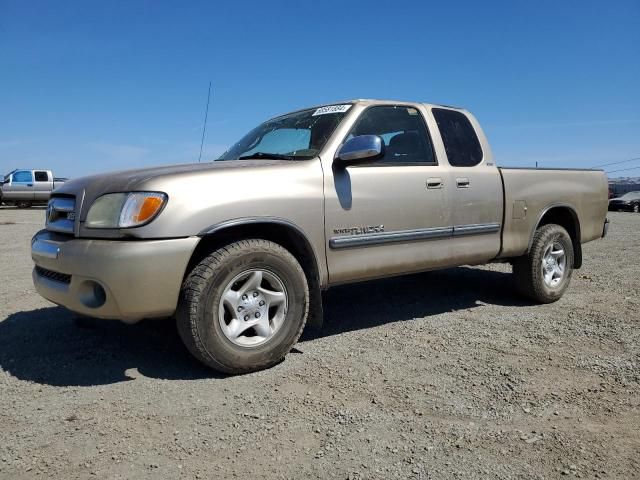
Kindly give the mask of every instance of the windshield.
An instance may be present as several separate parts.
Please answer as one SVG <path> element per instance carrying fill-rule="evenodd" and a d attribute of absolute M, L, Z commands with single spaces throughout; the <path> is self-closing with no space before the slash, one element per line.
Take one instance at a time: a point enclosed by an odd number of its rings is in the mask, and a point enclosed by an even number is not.
<path fill-rule="evenodd" d="M 254 129 L 218 158 L 218 160 L 230 160 L 254 158 L 303 160 L 312 158 L 318 155 L 337 126 L 345 116 L 352 104 L 328 106 L 296 112 L 269 120 Z"/>
<path fill-rule="evenodd" d="M 9 183 L 9 182 L 11 175 L 17 170 L 13 170 L 13 171 L 5 175 L 4 178 L 3 183 Z"/>
<path fill-rule="evenodd" d="M 634 192 L 629 192 L 625 194 L 620 197 L 622 199 L 628 200 L 640 198 L 640 192 L 636 192 L 638 191 Z"/>

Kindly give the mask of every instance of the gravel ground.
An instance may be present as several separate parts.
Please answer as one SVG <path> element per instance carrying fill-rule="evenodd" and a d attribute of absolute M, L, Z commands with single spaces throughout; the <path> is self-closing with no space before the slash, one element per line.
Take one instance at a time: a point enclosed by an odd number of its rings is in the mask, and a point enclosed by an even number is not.
<path fill-rule="evenodd" d="M 403 478 L 638 478 L 640 469 L 640 303 L 639 296 L 640 214 L 610 213 L 612 224 L 608 238 L 584 246 L 585 267 L 576 272 L 565 298 L 553 305 L 532 305 L 514 295 L 508 266 L 468 267 L 336 288 L 326 293 L 325 328 L 307 333 L 285 362 L 267 371 L 236 377 L 217 376 L 190 358 L 170 321 L 149 321 L 130 326 L 116 322 L 82 319 L 40 298 L 32 288 L 29 238 L 42 225 L 44 210 L 0 209 L 0 478 Z"/>

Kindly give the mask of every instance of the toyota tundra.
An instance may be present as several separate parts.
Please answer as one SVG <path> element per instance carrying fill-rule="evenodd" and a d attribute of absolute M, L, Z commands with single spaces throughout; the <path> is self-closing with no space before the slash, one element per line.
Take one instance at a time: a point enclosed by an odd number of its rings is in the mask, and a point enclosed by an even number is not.
<path fill-rule="evenodd" d="M 488 142 L 475 116 L 463 109 L 430 104 L 371 100 L 356 100 L 300 110 L 263 122 L 214 161 L 117 172 L 71 180 L 55 190 L 46 210 L 46 227 L 32 238 L 33 278 L 37 291 L 45 298 L 82 315 L 133 322 L 145 318 L 175 316 L 180 336 L 192 354 L 205 364 L 225 373 L 242 373 L 269 367 L 284 359 L 307 325 L 322 322 L 322 291 L 336 285 L 429 270 L 497 262 L 510 262 L 518 291 L 539 303 L 558 301 L 568 287 L 573 270 L 582 266 L 582 244 L 603 237 L 607 230 L 608 185 L 604 172 L 596 170 L 497 168 Z"/>

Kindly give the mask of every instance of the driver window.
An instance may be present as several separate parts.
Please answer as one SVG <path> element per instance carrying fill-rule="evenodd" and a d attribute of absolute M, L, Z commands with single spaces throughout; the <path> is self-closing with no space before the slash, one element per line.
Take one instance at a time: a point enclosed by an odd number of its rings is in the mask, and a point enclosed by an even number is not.
<path fill-rule="evenodd" d="M 12 184 L 13 183 L 32 183 L 33 181 L 33 177 L 32 172 L 28 171 L 18 171 L 13 174 Z"/>
<path fill-rule="evenodd" d="M 373 106 L 363 112 L 347 138 L 362 135 L 378 135 L 384 140 L 384 156 L 368 165 L 402 165 L 419 164 L 436 165 L 435 155 L 425 122 L 417 108 L 402 106 Z"/>

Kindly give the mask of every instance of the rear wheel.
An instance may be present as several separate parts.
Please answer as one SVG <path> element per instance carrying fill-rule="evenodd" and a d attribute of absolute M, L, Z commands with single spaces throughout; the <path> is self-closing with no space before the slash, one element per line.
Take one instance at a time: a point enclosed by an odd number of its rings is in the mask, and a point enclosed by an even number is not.
<path fill-rule="evenodd" d="M 16 203 L 17 208 L 25 209 L 26 208 L 30 208 L 32 205 L 32 203 L 27 201 L 22 201 Z"/>
<path fill-rule="evenodd" d="M 309 302 L 309 292 L 305 274 L 296 259 L 283 246 L 264 240 L 252 239 L 235 242 L 217 250 L 206 257 L 192 270 L 183 283 L 177 314 L 178 330 L 183 341 L 191 353 L 204 364 L 223 373 L 244 373 L 267 368 L 283 360 L 302 332 L 307 318 Z"/>
<path fill-rule="evenodd" d="M 563 295 L 569 284 L 573 269 L 574 257 L 573 245 L 570 236 L 564 228 L 555 224 L 549 224 L 541 227 L 536 231 L 529 254 L 516 259 L 513 263 L 513 270 L 518 290 L 524 295 L 538 302 L 545 303 L 555 302 Z"/>

